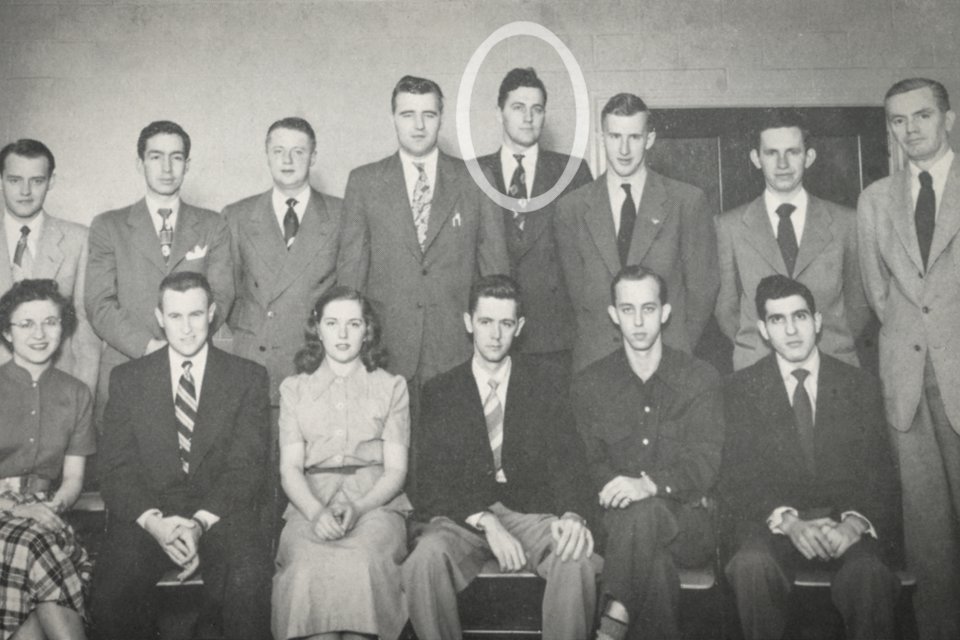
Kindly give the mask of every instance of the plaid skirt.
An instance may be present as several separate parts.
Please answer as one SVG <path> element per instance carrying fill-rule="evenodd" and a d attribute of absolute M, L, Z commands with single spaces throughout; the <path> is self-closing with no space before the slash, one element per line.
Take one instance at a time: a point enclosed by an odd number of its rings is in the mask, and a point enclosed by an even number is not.
<path fill-rule="evenodd" d="M 30 519 L 0 513 L 0 640 L 8 640 L 28 618 L 38 604 L 50 602 L 75 610 L 85 619 L 84 596 L 90 578 L 91 564 L 85 550 L 78 544 L 73 529 L 69 527 L 57 533 L 49 532 Z M 0 497 L 15 500 L 19 504 L 27 504 L 43 500 L 44 496 L 26 496 L 4 491 Z"/>

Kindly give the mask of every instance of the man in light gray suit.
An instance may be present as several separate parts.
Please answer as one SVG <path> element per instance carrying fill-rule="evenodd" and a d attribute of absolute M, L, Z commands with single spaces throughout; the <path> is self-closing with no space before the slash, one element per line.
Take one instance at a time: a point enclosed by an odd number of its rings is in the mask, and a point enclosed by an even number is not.
<path fill-rule="evenodd" d="M 316 134 L 305 119 L 289 117 L 277 121 L 269 127 L 266 139 L 267 162 L 273 181 L 272 189 L 227 206 L 223 212 L 231 232 L 231 246 L 236 298 L 227 322 L 233 334 L 233 353 L 266 365 L 269 374 L 272 406 L 279 407 L 278 387 L 284 378 L 295 373 L 293 361 L 297 350 L 302 347 L 307 318 L 315 302 L 334 283 L 342 200 L 310 188 L 310 170 L 316 159 Z"/>
<path fill-rule="evenodd" d="M 887 419 L 893 427 L 893 443 L 899 459 L 902 488 L 904 530 L 907 562 L 918 578 L 916 610 L 920 638 L 927 640 L 960 638 L 960 408 L 960 180 L 960 161 L 949 147 L 948 135 L 955 121 L 944 86 L 935 80 L 913 78 L 900 81 L 890 88 L 884 98 L 888 128 L 909 161 L 907 167 L 870 185 L 861 195 L 858 206 L 859 257 L 868 299 L 881 322 L 879 357 Z"/>
<path fill-rule="evenodd" d="M 5 211 L 0 229 L 0 292 L 4 292 L 21 279 L 48 278 L 56 281 L 61 294 L 77 301 L 78 326 L 76 332 L 61 345 L 56 367 L 80 379 L 95 393 L 101 345 L 92 329 L 82 306 L 88 247 L 86 227 L 50 215 L 44 211 L 45 196 L 54 185 L 55 159 L 50 149 L 39 140 L 21 139 L 0 149 L 0 187 L 3 193 Z M 0 349 L 0 364 L 9 360 L 12 354 Z"/>
<path fill-rule="evenodd" d="M 97 398 L 98 422 L 107 401 L 110 371 L 116 365 L 152 352 L 166 345 L 166 340 L 154 316 L 160 281 L 174 271 L 193 271 L 205 275 L 211 285 L 217 309 L 229 309 L 234 296 L 234 290 L 229 233 L 226 222 L 215 212 L 194 207 L 180 200 L 180 189 L 189 166 L 190 138 L 177 123 L 157 120 L 143 129 L 138 140 L 138 167 L 146 182 L 146 196 L 132 205 L 97 215 L 90 226 L 89 253 L 84 301 L 87 314 L 96 332 L 105 343 L 100 371 Z M 223 319 L 218 311 L 216 323 Z"/>
<path fill-rule="evenodd" d="M 390 354 L 388 369 L 412 381 L 413 397 L 422 382 L 463 362 L 471 352 L 471 344 L 463 332 L 461 314 L 466 305 L 471 284 L 478 275 L 509 272 L 502 213 L 475 185 L 463 162 L 440 151 L 437 146 L 444 100 L 439 86 L 431 80 L 406 75 L 394 87 L 391 104 L 400 152 L 353 170 L 347 183 L 337 276 L 338 282 L 362 290 L 376 305 L 383 323 L 383 341 Z"/>

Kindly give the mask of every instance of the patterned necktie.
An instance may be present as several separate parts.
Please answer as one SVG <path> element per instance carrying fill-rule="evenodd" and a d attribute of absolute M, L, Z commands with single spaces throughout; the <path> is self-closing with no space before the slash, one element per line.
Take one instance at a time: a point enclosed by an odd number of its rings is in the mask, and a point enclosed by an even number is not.
<path fill-rule="evenodd" d="M 427 236 L 427 228 L 432 198 L 432 191 L 422 162 L 415 162 L 414 165 L 418 171 L 418 177 L 413 189 L 412 206 L 412 211 L 418 239 L 421 250 L 424 250 Z"/>
<path fill-rule="evenodd" d="M 13 263 L 19 267 L 24 267 L 24 257 L 26 253 L 27 261 L 30 257 L 27 242 L 27 238 L 31 231 L 28 226 L 25 225 L 21 227 L 21 234 L 16 245 Z"/>
<path fill-rule="evenodd" d="M 296 212 L 294 208 L 298 201 L 293 198 L 286 200 L 287 208 L 283 221 L 284 239 L 288 250 L 292 245 L 299 228 L 299 221 Z"/>
<path fill-rule="evenodd" d="M 497 394 L 498 382 L 492 379 L 487 381 L 491 389 L 483 404 L 484 414 L 498 482 L 506 482 L 502 470 L 503 415 L 503 408 Z"/>
<path fill-rule="evenodd" d="M 513 174 L 508 192 L 511 197 L 524 200 L 527 198 L 527 191 L 525 181 L 525 171 L 522 164 L 524 154 L 512 154 L 517 162 L 517 166 Z M 522 234 L 524 227 L 526 213 L 519 211 L 513 211 L 513 221 L 518 232 Z"/>
<path fill-rule="evenodd" d="M 169 262 L 173 240 L 173 230 L 169 219 L 172 214 L 172 209 L 166 208 L 156 210 L 163 220 L 159 235 L 161 246 L 161 254 L 165 262 Z"/>
<path fill-rule="evenodd" d="M 798 243 L 793 224 L 791 220 L 791 215 L 796 209 L 795 205 L 783 203 L 776 210 L 776 214 L 780 217 L 777 232 L 777 240 L 787 271 L 787 275 L 793 275 L 793 273 L 798 253 Z"/>
<path fill-rule="evenodd" d="M 175 414 L 177 425 L 180 459 L 182 468 L 184 473 L 189 473 L 189 457 L 192 435 L 197 415 L 197 401 L 195 384 L 191 371 L 192 365 L 191 361 L 183 361 L 183 371 L 178 384 L 175 401 Z"/>
<path fill-rule="evenodd" d="M 632 240 L 637 214 L 636 205 L 632 196 L 630 184 L 622 184 L 621 186 L 625 193 L 625 199 L 621 208 L 620 225 L 617 237 L 618 250 L 621 266 L 626 266 L 630 247 Z"/>
<path fill-rule="evenodd" d="M 798 383 L 793 395 L 793 408 L 799 440 L 808 469 L 812 474 L 815 470 L 814 449 L 814 423 L 811 399 L 805 387 L 804 382 L 809 375 L 809 371 L 799 368 L 792 371 L 792 375 L 797 379 Z"/>
<path fill-rule="evenodd" d="M 924 268 L 926 269 L 931 245 L 935 227 L 936 197 L 932 184 L 932 175 L 926 171 L 922 171 L 919 175 L 920 188 L 915 209 L 915 226 Z"/>

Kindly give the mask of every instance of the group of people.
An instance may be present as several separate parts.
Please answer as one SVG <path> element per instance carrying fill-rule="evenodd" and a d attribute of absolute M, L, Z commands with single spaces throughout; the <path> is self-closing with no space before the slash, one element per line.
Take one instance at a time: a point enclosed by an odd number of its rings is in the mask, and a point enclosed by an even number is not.
<path fill-rule="evenodd" d="M 941 83 L 916 77 L 896 83 L 884 97 L 889 129 L 909 161 L 906 168 L 864 190 L 857 212 L 817 198 L 803 188 L 803 173 L 817 158 L 801 117 L 792 110 L 770 110 L 752 138 L 750 160 L 764 176 L 765 193 L 742 207 L 714 216 L 701 189 L 650 171 L 644 159 L 657 138 L 653 115 L 639 96 L 613 96 L 600 113 L 607 171 L 595 180 L 581 160 L 540 148 L 548 92 L 533 68 L 509 71 L 496 99 L 503 146 L 478 162 L 486 179 L 516 206 L 504 208 L 482 194 L 464 163 L 437 148 L 444 94 L 430 79 L 404 76 L 390 98 L 399 152 L 351 172 L 343 201 L 309 186 L 317 139 L 308 121 L 290 116 L 268 127 L 265 146 L 273 187 L 216 212 L 189 206 L 178 195 L 190 162 L 190 136 L 175 122 L 155 121 L 142 130 L 136 147 L 147 194 L 134 205 L 97 215 L 89 229 L 48 215 L 43 202 L 54 181 L 54 156 L 43 143 L 25 138 L 0 149 L 0 174 L 5 206 L 0 247 L 0 398 L 0 638 L 143 638 L 154 637 L 158 609 L 157 578 L 175 567 L 182 579 L 203 570 L 202 620 L 230 638 L 398 638 L 408 621 L 423 640 L 461 637 L 456 596 L 492 561 L 504 572 L 531 570 L 544 578 L 543 637 L 557 639 L 678 638 L 679 567 L 701 567 L 713 558 L 719 533 L 726 541 L 725 569 L 746 638 L 781 638 L 794 574 L 805 566 L 835 568 L 831 593 L 851 638 L 892 638 L 898 582 L 888 553 L 902 515 L 907 565 L 918 577 L 915 605 L 921 638 L 960 637 L 960 393 L 960 346 L 952 320 L 960 297 L 960 169 L 947 140 L 955 118 Z M 94 451 L 110 524 L 91 579 L 90 561 L 64 517 L 83 487 L 85 460 Z M 733 373 L 725 378 L 691 354 L 712 314 L 734 344 Z M 258 511 L 276 464 L 288 504 L 274 560 Z M 880 322 L 880 383 L 858 368 L 855 344 L 873 309 Z M 535 211 L 527 205 L 556 184 L 570 162 L 578 168 L 560 198 Z M 224 322 L 233 336 L 229 354 L 210 340 Z M 271 438 L 278 438 L 278 461 L 268 457 Z"/>

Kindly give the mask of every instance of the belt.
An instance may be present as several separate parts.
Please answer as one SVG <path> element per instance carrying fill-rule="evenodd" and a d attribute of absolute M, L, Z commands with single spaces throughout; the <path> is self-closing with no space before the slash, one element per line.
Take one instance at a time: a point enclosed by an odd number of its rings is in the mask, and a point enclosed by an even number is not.
<path fill-rule="evenodd" d="M 28 474 L 21 476 L 16 476 L 0 478 L 0 491 L 10 491 L 18 493 L 22 495 L 33 494 L 45 491 L 49 489 L 51 483 L 49 479 L 35 474 Z"/>

